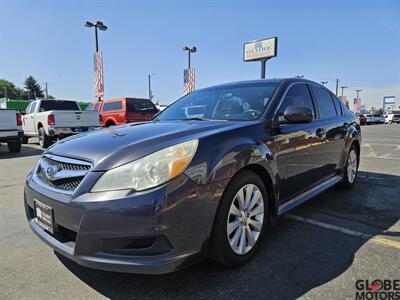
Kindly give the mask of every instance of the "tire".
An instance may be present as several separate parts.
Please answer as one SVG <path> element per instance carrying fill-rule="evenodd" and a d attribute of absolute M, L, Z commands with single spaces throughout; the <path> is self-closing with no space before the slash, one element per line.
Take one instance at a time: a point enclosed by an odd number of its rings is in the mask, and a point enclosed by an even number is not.
<path fill-rule="evenodd" d="M 39 146 L 40 144 L 41 148 L 46 149 L 49 147 L 52 141 L 51 137 L 47 135 L 43 127 L 40 127 L 39 130 Z"/>
<path fill-rule="evenodd" d="M 345 188 L 352 188 L 354 185 L 356 181 L 358 172 L 359 160 L 359 156 L 358 151 L 354 144 L 350 147 L 350 148 L 349 152 L 347 156 L 343 174 L 343 178 L 341 182 L 341 186 Z"/>
<path fill-rule="evenodd" d="M 18 140 L 11 142 L 9 142 L 7 143 L 8 147 L 10 153 L 17 153 L 21 151 L 21 142 L 18 138 Z"/>
<path fill-rule="evenodd" d="M 21 143 L 24 144 L 28 144 L 28 142 L 29 138 L 27 136 L 23 135 L 21 138 Z"/>
<path fill-rule="evenodd" d="M 114 126 L 115 124 L 111 121 L 109 122 L 107 122 L 105 126 L 106 127 Z"/>
<path fill-rule="evenodd" d="M 234 177 L 225 190 L 220 202 L 215 219 L 211 237 L 210 250 L 210 255 L 212 259 L 228 267 L 233 267 L 241 264 L 249 260 L 254 254 L 259 246 L 262 239 L 264 230 L 268 221 L 268 194 L 265 185 L 258 175 L 250 171 L 243 170 Z M 240 213 L 239 200 L 240 191 L 243 191 L 242 199 L 246 200 L 246 191 L 252 190 L 252 198 L 246 204 L 250 204 L 257 198 L 252 209 L 248 210 L 247 213 L 241 212 L 241 217 L 235 215 L 231 212 Z M 258 214 L 250 216 L 251 211 Z M 236 210 L 232 210 L 232 205 L 236 206 Z M 235 229 L 228 233 L 229 228 Z M 235 225 L 228 226 L 228 222 Z"/>

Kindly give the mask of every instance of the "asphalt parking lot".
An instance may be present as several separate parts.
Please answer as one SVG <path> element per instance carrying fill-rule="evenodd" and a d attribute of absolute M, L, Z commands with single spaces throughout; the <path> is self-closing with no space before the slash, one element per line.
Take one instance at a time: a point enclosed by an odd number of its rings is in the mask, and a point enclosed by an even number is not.
<path fill-rule="evenodd" d="M 400 125 L 362 126 L 363 141 L 358 181 L 353 190 L 331 189 L 311 201 L 292 211 L 266 232 L 266 236 L 255 258 L 247 264 L 237 269 L 227 269 L 208 260 L 176 273 L 159 276 L 121 274 L 87 269 L 57 255 L 31 232 L 25 219 L 22 196 L 24 179 L 41 152 L 38 146 L 33 144 L 25 145 L 21 153 L 16 155 L 7 154 L 5 147 L 0 147 L 0 277 L 0 299 L 56 299 L 131 298 L 135 299 L 162 298 L 186 299 L 190 298 L 225 299 L 257 298 L 280 299 L 308 298 L 341 299 L 354 299 L 356 291 L 355 282 L 361 279 L 400 279 Z"/>

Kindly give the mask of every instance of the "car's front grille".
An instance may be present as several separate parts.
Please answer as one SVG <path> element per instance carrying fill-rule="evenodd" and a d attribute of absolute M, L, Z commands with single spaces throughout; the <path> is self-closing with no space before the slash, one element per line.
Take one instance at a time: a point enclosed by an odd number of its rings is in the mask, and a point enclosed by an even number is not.
<path fill-rule="evenodd" d="M 45 154 L 39 161 L 34 177 L 38 183 L 50 189 L 61 193 L 70 194 L 74 192 L 91 168 L 91 164 L 89 162 L 72 159 L 59 156 Z"/>

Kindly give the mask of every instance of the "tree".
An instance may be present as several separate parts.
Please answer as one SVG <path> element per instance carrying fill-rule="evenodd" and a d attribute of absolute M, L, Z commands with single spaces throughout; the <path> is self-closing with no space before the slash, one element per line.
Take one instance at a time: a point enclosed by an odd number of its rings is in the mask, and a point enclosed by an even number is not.
<path fill-rule="evenodd" d="M 0 79 L 0 98 L 4 98 L 6 97 L 10 99 L 23 99 L 25 95 L 25 91 L 22 89 L 15 86 L 14 83 L 11 82 L 4 79 Z"/>
<path fill-rule="evenodd" d="M 44 94 L 40 85 L 35 78 L 31 75 L 25 79 L 24 86 L 26 90 L 30 93 L 30 97 L 35 98 L 43 98 L 44 96 Z"/>

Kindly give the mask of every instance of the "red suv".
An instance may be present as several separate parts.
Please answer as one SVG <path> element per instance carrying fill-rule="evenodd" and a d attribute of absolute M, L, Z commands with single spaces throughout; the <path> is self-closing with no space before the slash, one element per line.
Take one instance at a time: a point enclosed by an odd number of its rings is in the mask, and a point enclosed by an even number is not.
<path fill-rule="evenodd" d="M 87 110 L 95 110 L 99 112 L 101 116 L 101 122 L 104 128 L 106 127 L 134 122 L 146 121 L 152 118 L 158 111 L 156 107 L 151 101 L 147 99 L 135 98 L 115 98 L 110 100 L 105 100 L 101 102 L 97 102 L 90 104 L 87 108 Z"/>

